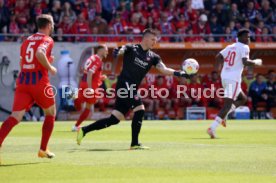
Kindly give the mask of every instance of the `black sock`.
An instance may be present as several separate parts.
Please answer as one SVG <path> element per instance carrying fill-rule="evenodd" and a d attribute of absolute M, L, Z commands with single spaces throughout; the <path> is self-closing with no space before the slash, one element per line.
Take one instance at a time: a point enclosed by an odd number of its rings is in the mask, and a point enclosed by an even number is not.
<path fill-rule="evenodd" d="M 140 144 L 138 139 L 140 131 L 142 126 L 142 122 L 144 115 L 144 110 L 139 110 L 134 113 L 134 117 L 133 118 L 131 128 L 132 126 L 132 139 L 131 146 L 136 145 Z"/>
<path fill-rule="evenodd" d="M 82 128 L 84 135 L 87 135 L 85 134 L 91 131 L 98 130 L 109 127 L 109 126 L 117 124 L 121 121 L 119 120 L 113 115 L 112 115 L 108 118 L 101 119 L 89 125 Z"/>

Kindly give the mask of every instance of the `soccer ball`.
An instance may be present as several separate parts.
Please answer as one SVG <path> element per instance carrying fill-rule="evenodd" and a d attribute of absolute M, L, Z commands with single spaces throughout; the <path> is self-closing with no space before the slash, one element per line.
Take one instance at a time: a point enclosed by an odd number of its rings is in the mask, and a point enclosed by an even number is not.
<path fill-rule="evenodd" d="M 187 58 L 189 59 L 184 60 L 182 64 L 182 70 L 186 72 L 184 73 L 191 74 L 195 74 L 197 73 L 199 69 L 199 65 L 197 61 L 196 60 L 192 58 Z"/>

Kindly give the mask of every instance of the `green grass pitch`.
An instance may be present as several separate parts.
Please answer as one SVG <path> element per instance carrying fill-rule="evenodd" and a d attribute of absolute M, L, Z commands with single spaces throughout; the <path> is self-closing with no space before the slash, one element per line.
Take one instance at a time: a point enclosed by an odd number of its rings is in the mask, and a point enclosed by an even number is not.
<path fill-rule="evenodd" d="M 219 127 L 217 133 L 220 138 L 213 140 L 209 139 L 206 130 L 211 121 L 144 121 L 140 139 L 143 144 L 150 146 L 151 150 L 141 151 L 128 151 L 131 134 L 130 123 L 123 121 L 118 125 L 104 130 L 91 133 L 86 136 L 81 146 L 76 145 L 75 139 L 76 133 L 70 131 L 73 122 L 56 122 L 54 131 L 50 143 L 50 149 L 57 155 L 53 160 L 36 158 L 39 146 L 41 133 L 41 123 L 22 123 L 15 128 L 4 143 L 1 154 L 2 160 L 2 166 L 0 166 L 0 183 L 42 183 L 46 182 L 53 183 L 67 183 L 71 182 L 82 183 L 101 183 L 112 182 L 121 183 L 128 182 L 155 183 L 171 182 L 198 183 L 276 183 L 276 121 L 228 121 L 228 128 Z"/>

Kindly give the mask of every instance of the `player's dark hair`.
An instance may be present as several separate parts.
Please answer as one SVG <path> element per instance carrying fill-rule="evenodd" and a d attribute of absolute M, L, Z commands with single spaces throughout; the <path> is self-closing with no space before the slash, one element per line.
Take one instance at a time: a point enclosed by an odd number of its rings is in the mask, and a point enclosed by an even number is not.
<path fill-rule="evenodd" d="M 96 52 L 98 52 L 100 50 L 105 48 L 107 46 L 105 45 L 98 45 L 96 48 Z"/>
<path fill-rule="evenodd" d="M 243 36 L 244 34 L 249 33 L 251 32 L 249 30 L 244 28 L 245 29 L 240 29 L 238 32 L 237 37 L 239 38 Z"/>
<path fill-rule="evenodd" d="M 38 29 L 42 29 L 48 26 L 48 24 L 52 24 L 53 22 L 53 17 L 50 15 L 46 14 L 42 14 L 43 15 L 39 15 L 37 18 L 37 25 Z"/>
<path fill-rule="evenodd" d="M 157 36 L 157 34 L 153 29 L 149 28 L 148 29 L 144 29 L 143 34 L 142 32 L 143 37 L 149 34 L 151 34 L 155 36 Z"/>

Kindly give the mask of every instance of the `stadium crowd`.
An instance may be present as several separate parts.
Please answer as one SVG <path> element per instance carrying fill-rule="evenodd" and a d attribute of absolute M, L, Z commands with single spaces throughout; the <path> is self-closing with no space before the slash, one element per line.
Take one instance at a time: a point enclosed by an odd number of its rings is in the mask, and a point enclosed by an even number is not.
<path fill-rule="evenodd" d="M 217 90 L 222 89 L 221 81 L 218 73 L 214 71 L 212 73 L 204 75 L 197 74 L 189 80 L 182 78 L 181 79 L 169 76 L 155 75 L 149 74 L 142 82 L 140 88 L 142 88 L 141 92 L 141 96 L 145 96 L 145 91 L 150 93 L 150 89 L 151 85 L 155 88 L 154 91 L 156 95 L 148 95 L 147 97 L 143 97 L 143 101 L 146 107 L 146 118 L 151 119 L 179 119 L 183 118 L 185 114 L 183 112 L 188 107 L 195 106 L 202 107 L 206 107 L 207 111 L 207 118 L 211 119 L 223 105 L 223 98 L 219 96 Z M 276 82 L 275 78 L 276 74 L 274 70 L 269 70 L 266 75 L 258 74 L 254 77 L 254 73 L 248 70 L 244 77 L 241 85 L 242 89 L 248 97 L 247 105 L 252 112 L 251 118 L 261 118 L 272 119 L 271 109 L 276 108 Z M 96 109 L 104 112 L 108 107 L 112 107 L 114 104 L 114 98 L 105 97 L 97 102 Z M 116 86 L 116 80 L 110 83 L 110 79 L 105 81 L 102 87 L 106 89 L 110 87 L 115 88 Z M 180 94 L 177 96 L 177 91 L 184 93 L 185 89 L 181 88 L 177 90 L 177 85 L 186 86 L 187 89 L 185 93 L 188 95 Z M 163 98 L 159 96 L 166 96 L 164 89 L 169 89 L 169 97 Z M 209 98 L 210 91 L 214 91 L 216 97 Z M 211 89 L 206 93 L 207 97 L 203 96 L 204 89 Z M 262 117 L 259 112 L 264 112 Z M 159 95 L 156 93 L 160 92 Z"/>
<path fill-rule="evenodd" d="M 230 42 L 235 41 L 237 30 L 242 27 L 250 28 L 254 42 L 269 42 L 276 41 L 276 0 L 138 0 L 35 0 L 0 0 L 0 33 L 25 34 L 33 33 L 36 31 L 35 22 L 36 17 L 43 13 L 49 13 L 53 15 L 55 24 L 55 41 L 83 41 L 87 42 L 100 41 L 139 41 L 140 38 L 135 36 L 122 37 L 115 35 L 124 34 L 139 35 L 144 28 L 153 28 L 161 34 L 170 35 L 172 36 L 161 37 L 161 41 L 178 42 Z M 0 41 L 21 41 L 16 37 L 9 37 L 1 36 Z M 93 34 L 90 36 L 64 37 L 63 34 Z M 99 34 L 106 34 L 113 35 L 112 37 L 102 36 L 97 37 L 93 36 Z M 225 34 L 225 36 L 217 37 L 218 34 Z"/>

